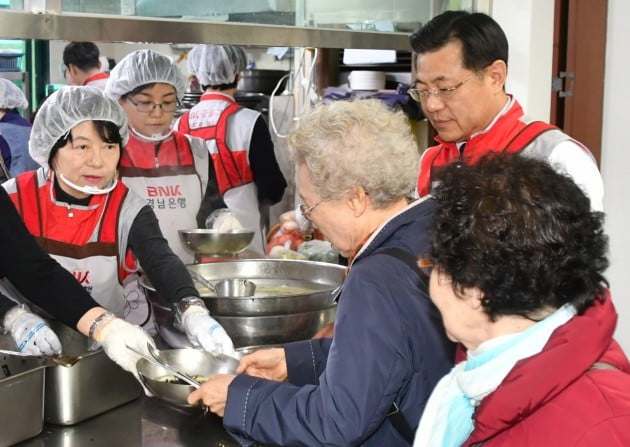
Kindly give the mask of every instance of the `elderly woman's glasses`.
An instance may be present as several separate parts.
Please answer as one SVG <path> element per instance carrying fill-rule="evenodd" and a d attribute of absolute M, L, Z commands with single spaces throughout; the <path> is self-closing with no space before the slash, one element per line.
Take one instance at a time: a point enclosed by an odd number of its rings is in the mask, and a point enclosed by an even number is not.
<path fill-rule="evenodd" d="M 130 97 L 125 98 L 134 105 L 139 112 L 149 113 L 159 107 L 163 112 L 174 112 L 177 108 L 180 102 L 173 100 L 175 101 L 166 101 L 162 103 L 156 103 L 148 101 L 135 101 Z"/>
<path fill-rule="evenodd" d="M 443 88 L 421 89 L 409 89 L 407 92 L 414 101 L 422 103 L 427 101 L 432 95 L 437 97 L 444 101 L 448 99 L 448 97 L 452 96 L 456 91 L 468 81 L 480 73 L 476 72 L 471 75 L 456 85 L 451 87 Z"/>
<path fill-rule="evenodd" d="M 309 207 L 303 204 L 301 204 L 299 208 L 302 215 L 309 221 L 311 221 L 310 215 L 313 210 L 321 203 L 323 202 L 323 199 L 313 205 Z"/>

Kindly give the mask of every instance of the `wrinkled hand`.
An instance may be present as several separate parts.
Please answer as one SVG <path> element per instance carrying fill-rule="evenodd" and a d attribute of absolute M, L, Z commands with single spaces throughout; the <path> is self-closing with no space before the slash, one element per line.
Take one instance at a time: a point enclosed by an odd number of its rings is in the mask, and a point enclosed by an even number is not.
<path fill-rule="evenodd" d="M 196 347 L 200 347 L 206 351 L 214 353 L 221 353 L 226 355 L 235 356 L 235 352 L 233 342 L 220 324 L 210 316 L 208 310 L 200 306 L 190 306 L 182 315 L 181 320 L 187 336 L 191 343 Z"/>
<path fill-rule="evenodd" d="M 147 346 L 148 343 L 155 347 L 155 343 L 149 334 L 139 327 L 131 324 L 119 318 L 113 318 L 104 324 L 94 335 L 94 339 L 102 345 L 103 349 L 108 356 L 112 360 L 125 370 L 132 373 L 140 383 L 142 383 L 137 372 L 136 364 L 140 357 L 126 347 L 129 346 L 138 351 L 150 356 Z"/>
<path fill-rule="evenodd" d="M 280 381 L 286 380 L 288 376 L 285 352 L 284 348 L 272 348 L 270 349 L 262 349 L 243 357 L 237 370 L 237 373 L 244 373 L 253 376 L 271 380 Z"/>
<path fill-rule="evenodd" d="M 233 375 L 217 374 L 208 377 L 207 381 L 203 382 L 200 388 L 192 392 L 187 399 L 188 403 L 192 405 L 202 404 L 208 408 L 214 413 L 221 417 L 224 416 L 229 386 L 236 376 Z"/>
<path fill-rule="evenodd" d="M 10 309 L 6 314 L 4 320 L 4 326 L 9 332 L 21 352 L 36 355 L 51 356 L 61 354 L 62 350 L 61 342 L 54 332 L 42 318 L 31 312 L 27 305 L 21 304 Z"/>

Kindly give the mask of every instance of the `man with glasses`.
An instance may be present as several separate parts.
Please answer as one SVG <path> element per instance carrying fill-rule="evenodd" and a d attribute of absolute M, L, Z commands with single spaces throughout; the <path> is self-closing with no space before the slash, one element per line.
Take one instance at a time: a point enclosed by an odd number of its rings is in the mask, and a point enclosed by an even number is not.
<path fill-rule="evenodd" d="M 171 126 L 175 112 L 186 88 L 186 80 L 175 64 L 168 56 L 152 50 L 139 50 L 131 53 L 121 60 L 112 70 L 105 92 L 119 101 L 128 118 L 130 130 L 129 140 L 123 149 L 119 169 L 120 175 L 127 186 L 146 200 L 158 218 L 162 232 L 173 250 L 185 264 L 194 262 L 192 253 L 185 248 L 179 239 L 178 230 L 205 227 L 205 220 L 212 211 L 219 208 L 225 208 L 225 204 L 218 193 L 218 187 L 214 167 L 203 140 L 172 130 Z"/>
<path fill-rule="evenodd" d="M 589 197 L 594 210 L 603 210 L 603 182 L 595 161 L 588 149 L 552 125 L 528 118 L 515 98 L 505 92 L 508 56 L 508 44 L 505 34 L 497 22 L 485 14 L 460 11 L 448 11 L 434 18 L 410 36 L 411 45 L 415 53 L 414 88 L 409 90 L 410 96 L 420 104 L 425 115 L 437 132 L 437 145 L 426 150 L 422 156 L 418 188 L 419 196 L 427 195 L 438 183 L 439 169 L 457 159 L 474 165 L 487 152 L 520 152 L 524 155 L 546 160 L 557 170 L 570 176 Z"/>

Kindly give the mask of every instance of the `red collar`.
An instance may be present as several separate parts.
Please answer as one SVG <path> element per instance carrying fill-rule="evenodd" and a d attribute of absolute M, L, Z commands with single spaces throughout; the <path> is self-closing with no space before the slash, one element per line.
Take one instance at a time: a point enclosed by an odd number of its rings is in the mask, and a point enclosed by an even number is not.
<path fill-rule="evenodd" d="M 82 85 L 85 86 L 89 84 L 91 82 L 98 80 L 105 79 L 109 78 L 109 74 L 108 74 L 104 72 L 100 72 L 87 78 Z"/>

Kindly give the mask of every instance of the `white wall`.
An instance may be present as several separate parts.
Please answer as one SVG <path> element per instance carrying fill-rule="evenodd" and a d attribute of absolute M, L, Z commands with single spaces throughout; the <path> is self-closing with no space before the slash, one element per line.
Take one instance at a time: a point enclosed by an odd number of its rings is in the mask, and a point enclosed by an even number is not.
<path fill-rule="evenodd" d="M 503 28 L 508 38 L 509 48 L 507 92 L 514 94 L 523 107 L 527 115 L 533 118 L 545 121 L 549 120 L 550 112 L 553 45 L 553 24 L 554 2 L 549 0 L 502 0 L 492 2 L 490 14 Z"/>
<path fill-rule="evenodd" d="M 607 215 L 606 227 L 610 240 L 610 257 L 611 265 L 607 273 L 607 277 L 611 284 L 615 304 L 619 313 L 619 318 L 616 336 L 626 352 L 630 354 L 630 285 L 628 279 L 630 272 L 630 149 L 628 145 L 628 127 L 630 123 L 628 108 L 630 101 L 630 85 L 627 80 L 630 69 L 630 60 L 627 46 L 630 41 L 630 28 L 627 23 L 630 18 L 630 3 L 626 0 L 608 0 L 608 11 L 603 118 L 602 158 L 601 168 L 604 180 L 605 191 L 604 206 Z"/>
<path fill-rule="evenodd" d="M 619 314 L 616 336 L 626 352 L 630 353 L 630 285 L 627 279 L 630 273 L 630 152 L 627 129 L 630 123 L 628 108 L 630 101 L 630 84 L 627 79 L 630 68 L 627 44 L 630 40 L 630 28 L 627 23 L 630 18 L 630 3 L 626 0 L 608 0 L 608 12 L 602 142 L 602 157 L 601 170 L 605 187 L 606 230 L 610 239 L 610 267 L 606 275 L 611 285 L 614 301 Z M 545 120 L 549 118 L 551 73 L 553 44 L 553 0 L 501 0 L 491 2 L 490 14 L 499 22 L 506 32 L 510 44 L 508 84 L 507 89 L 519 99 L 528 115 Z"/>

